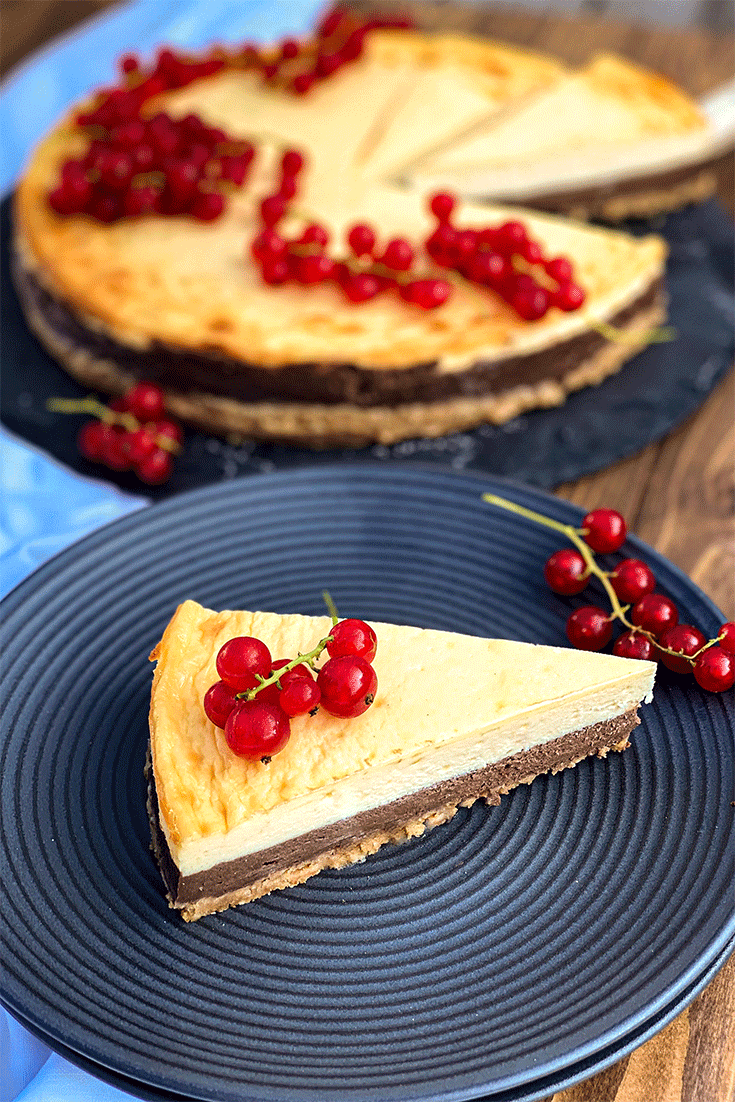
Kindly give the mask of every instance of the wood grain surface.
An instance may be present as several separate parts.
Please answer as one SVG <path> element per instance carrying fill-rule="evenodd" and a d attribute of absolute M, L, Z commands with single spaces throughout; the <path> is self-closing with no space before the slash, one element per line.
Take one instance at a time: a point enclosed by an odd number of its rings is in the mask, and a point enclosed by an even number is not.
<path fill-rule="evenodd" d="M 631 530 L 678 565 L 713 599 L 729 619 L 735 619 L 735 375 L 731 372 L 695 415 L 659 443 L 606 470 L 557 488 L 558 495 L 586 508 L 606 505 L 624 513 Z M 405 5 L 426 28 L 445 27 L 485 34 L 513 43 L 544 49 L 564 60 L 579 65 L 598 49 L 613 50 L 670 76 L 695 96 L 733 77 L 735 45 L 732 35 L 710 35 L 699 29 L 674 30 L 610 20 L 598 15 L 568 17 L 539 10 L 525 11 L 492 5 L 413 2 Z M 545 1102 L 733 1102 L 735 1098 L 735 958 L 731 958 L 705 991 L 662 1032 L 612 1067 Z M 108 5 L 108 0 L 57 2 L 42 0 L 1 0 L 0 5 L 2 72 L 53 36 Z M 723 157 L 719 166 L 719 195 L 732 212 L 735 207 L 732 157 Z"/>

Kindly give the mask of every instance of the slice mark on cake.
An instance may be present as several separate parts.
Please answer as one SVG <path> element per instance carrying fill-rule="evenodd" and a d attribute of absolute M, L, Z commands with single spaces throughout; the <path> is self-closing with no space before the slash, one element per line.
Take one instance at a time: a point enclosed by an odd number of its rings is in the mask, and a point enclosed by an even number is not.
<path fill-rule="evenodd" d="M 189 600 L 179 607 L 152 656 L 156 661 L 150 713 L 149 807 L 154 847 L 171 904 L 190 920 L 305 880 L 325 867 L 340 867 L 361 859 L 388 841 L 402 841 L 450 818 L 458 807 L 482 797 L 497 803 L 501 794 L 543 772 L 567 768 L 587 756 L 624 748 L 636 723 L 639 703 L 651 697 L 656 665 L 599 654 L 385 624 L 372 624 L 378 636 L 378 693 L 372 708 L 356 719 L 340 720 L 324 712 L 292 721 L 291 741 L 267 765 L 236 757 L 203 712 L 203 695 L 217 677 L 214 664 L 218 648 L 233 635 L 257 635 L 275 655 L 305 652 L 329 630 L 330 619 L 254 612 L 213 612 Z"/>
<path fill-rule="evenodd" d="M 674 205 L 662 201 L 662 192 L 690 187 L 692 199 L 700 198 L 701 178 L 708 162 L 721 152 L 721 137 L 692 100 L 667 80 L 618 57 L 605 54 L 596 56 L 583 71 L 569 74 L 525 103 L 512 106 L 459 140 L 449 142 L 406 168 L 405 175 L 417 187 L 453 187 L 465 195 L 512 201 L 584 215 L 594 213 L 616 220 L 630 213 L 651 213 L 660 208 Z"/>

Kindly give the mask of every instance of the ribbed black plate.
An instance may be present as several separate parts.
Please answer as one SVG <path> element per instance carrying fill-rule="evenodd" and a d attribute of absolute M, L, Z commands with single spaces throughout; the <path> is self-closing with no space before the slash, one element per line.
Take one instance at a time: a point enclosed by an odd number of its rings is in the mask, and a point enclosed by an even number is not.
<path fill-rule="evenodd" d="M 236 910 L 186 925 L 167 909 L 149 849 L 142 776 L 150 672 L 146 658 L 178 601 L 189 596 L 209 605 L 320 613 L 322 588 L 329 587 L 342 613 L 562 645 L 567 603 L 544 590 L 540 564 L 559 545 L 554 534 L 481 504 L 480 493 L 491 488 L 562 519 L 576 521 L 577 509 L 534 491 L 495 480 L 410 466 L 361 464 L 307 469 L 237 481 L 181 496 L 117 522 L 74 546 L 32 576 L 3 602 L 7 645 L 2 755 L 2 818 L 5 867 L 5 1004 L 47 1037 L 134 1082 L 209 1100 L 456 1100 L 507 1091 L 530 1097 L 541 1080 L 567 1070 L 585 1076 L 593 1059 L 664 1014 L 722 954 L 735 932 L 734 762 L 732 696 L 706 694 L 687 682 L 663 675 L 630 750 L 515 790 L 494 810 L 477 805 L 421 839 Z M 715 608 L 672 566 L 633 540 L 629 551 L 647 558 L 686 619 L 711 635 L 722 621 Z"/>

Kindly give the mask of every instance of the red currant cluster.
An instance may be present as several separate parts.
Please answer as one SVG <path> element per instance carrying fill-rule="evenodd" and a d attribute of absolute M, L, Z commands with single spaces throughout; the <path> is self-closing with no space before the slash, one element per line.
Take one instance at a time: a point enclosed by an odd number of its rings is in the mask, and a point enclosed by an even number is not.
<path fill-rule="evenodd" d="M 571 262 L 563 256 L 546 259 L 540 244 L 530 238 L 526 227 L 520 221 L 508 221 L 499 226 L 476 229 L 459 229 L 452 224 L 451 218 L 456 206 L 454 195 L 444 192 L 432 195 L 429 208 L 437 220 L 437 227 L 425 243 L 425 249 L 436 265 L 457 271 L 464 279 L 494 291 L 502 297 L 523 320 L 532 321 L 542 318 L 552 306 L 566 312 L 577 310 L 585 300 L 585 293 L 575 281 Z"/>
<path fill-rule="evenodd" d="M 228 640 L 217 653 L 216 666 L 220 679 L 208 689 L 203 702 L 205 714 L 216 727 L 223 729 L 228 746 L 238 756 L 266 762 L 285 745 L 290 736 L 290 718 L 306 714 L 314 715 L 320 705 L 332 715 L 344 718 L 358 717 L 373 703 L 377 689 L 377 678 L 371 663 L 378 647 L 374 630 L 361 620 L 349 619 L 338 622 L 334 616 L 332 630 L 310 652 L 293 659 L 273 660 L 266 644 L 255 637 L 241 636 Z M 317 672 L 315 664 L 325 648 L 331 657 Z"/>
<path fill-rule="evenodd" d="M 305 95 L 318 83 L 331 76 L 344 66 L 356 60 L 362 55 L 366 36 L 370 31 L 380 28 L 406 29 L 412 25 L 409 20 L 387 16 L 363 20 L 336 4 L 322 18 L 312 39 L 299 42 L 292 38 L 285 38 L 275 50 L 261 52 L 251 46 L 246 56 L 251 65 L 260 69 L 266 82 L 297 95 Z"/>
<path fill-rule="evenodd" d="M 708 640 L 695 626 L 679 623 L 679 613 L 673 601 L 655 591 L 656 579 L 648 566 L 640 560 L 627 558 L 619 562 L 612 571 L 602 571 L 589 550 L 603 554 L 619 551 L 627 535 L 624 518 L 617 511 L 600 508 L 586 514 L 579 529 L 558 526 L 545 517 L 545 522 L 565 530 L 578 548 L 556 551 L 546 562 L 543 573 L 550 588 L 559 594 L 574 595 L 581 592 L 593 576 L 600 579 L 611 600 L 612 613 L 591 605 L 576 609 L 568 618 L 566 630 L 570 643 L 579 649 L 600 650 L 612 640 L 614 620 L 618 620 L 626 629 L 614 642 L 613 653 L 622 657 L 659 661 L 678 674 L 692 673 L 700 686 L 712 692 L 723 691 L 735 685 L 735 623 L 724 623 L 715 639 Z"/>
<path fill-rule="evenodd" d="M 224 189 L 243 186 L 256 151 L 251 142 L 233 140 L 220 128 L 208 126 L 194 113 L 177 120 L 162 112 L 147 120 L 134 117 L 104 128 L 96 122 L 88 148 L 83 158 L 67 160 L 61 165 L 59 185 L 48 195 L 50 206 L 59 215 L 86 214 L 104 223 L 155 213 L 161 215 L 186 215 L 201 221 L 212 221 L 220 216 L 225 206 Z"/>
<path fill-rule="evenodd" d="M 173 470 L 173 456 L 180 451 L 184 436 L 179 425 L 165 416 L 164 395 L 158 386 L 141 381 L 124 395 L 114 399 L 107 406 L 92 397 L 81 399 L 51 399 L 46 405 L 52 412 L 75 413 L 91 413 L 95 419 L 85 423 L 80 430 L 77 441 L 79 450 L 84 457 L 118 472 L 132 470 L 140 480 L 150 485 L 157 485 L 167 481 Z"/>

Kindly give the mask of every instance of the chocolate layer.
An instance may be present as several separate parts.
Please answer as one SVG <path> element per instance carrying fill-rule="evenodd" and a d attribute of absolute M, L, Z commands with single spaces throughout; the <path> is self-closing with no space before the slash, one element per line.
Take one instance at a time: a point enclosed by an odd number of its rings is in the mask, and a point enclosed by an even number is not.
<path fill-rule="evenodd" d="M 639 722 L 636 708 L 611 720 L 598 723 L 513 755 L 498 762 L 407 795 L 387 805 L 365 811 L 336 823 L 309 832 L 295 839 L 231 861 L 221 863 L 194 875 L 183 876 L 173 860 L 160 824 L 152 769 L 149 776 L 149 811 L 156 855 L 172 906 L 182 908 L 203 898 L 215 901 L 208 910 L 217 911 L 216 901 L 254 882 L 273 877 L 295 865 L 313 860 L 330 851 L 348 851 L 361 842 L 392 831 L 412 822 L 423 820 L 439 809 L 467 804 L 481 798 L 492 804 L 499 804 L 501 795 L 542 773 L 563 769 L 594 753 L 603 754 L 612 748 L 623 749 L 631 732 Z M 272 889 L 265 887 L 261 895 Z"/>
<path fill-rule="evenodd" d="M 280 368 L 268 368 L 208 352 L 181 352 L 157 343 L 145 351 L 135 350 L 88 328 L 65 303 L 53 297 L 32 274 L 16 264 L 15 276 L 18 292 L 27 313 L 40 312 L 48 328 L 64 341 L 69 341 L 91 353 L 94 358 L 113 361 L 123 370 L 179 393 L 195 392 L 218 395 L 243 401 L 293 402 L 300 401 L 329 405 L 347 402 L 358 407 L 393 406 L 413 402 L 433 402 L 498 393 L 517 386 L 530 385 L 547 379 L 560 380 L 609 343 L 605 337 L 591 329 L 545 350 L 514 356 L 493 362 L 479 361 L 465 371 L 440 374 L 434 361 L 402 369 L 369 370 L 353 364 L 303 363 Z M 608 320 L 614 326 L 623 326 L 662 296 L 662 280 L 657 279 L 634 301 Z"/>

